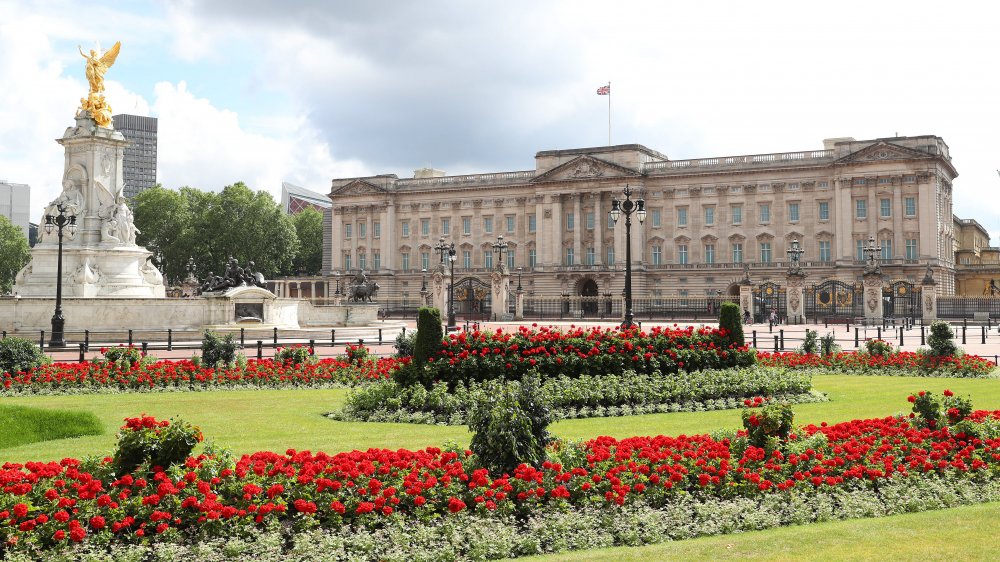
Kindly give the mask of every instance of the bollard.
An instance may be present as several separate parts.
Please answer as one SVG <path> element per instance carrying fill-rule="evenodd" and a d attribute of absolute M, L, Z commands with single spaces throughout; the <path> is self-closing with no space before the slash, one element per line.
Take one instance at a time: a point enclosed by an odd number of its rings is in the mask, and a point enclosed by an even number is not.
<path fill-rule="evenodd" d="M 311 339 L 309 341 L 309 354 L 311 355 L 315 355 L 315 340 Z"/>
<path fill-rule="evenodd" d="M 923 346 L 925 345 L 925 329 L 923 325 L 921 325 L 920 332 L 920 345 Z"/>
<path fill-rule="evenodd" d="M 168 334 L 167 349 L 168 351 L 172 351 L 172 329 L 168 329 Z M 241 345 L 242 347 L 242 343 L 241 341 Z"/>
<path fill-rule="evenodd" d="M 406 334 L 406 326 L 403 326 L 402 329 L 402 334 L 405 338 Z"/>
<path fill-rule="evenodd" d="M 89 351 L 89 330 L 85 330 L 85 338 L 84 342 L 86 351 Z"/>
<path fill-rule="evenodd" d="M 276 347 L 277 346 L 278 340 L 278 328 L 274 326 L 273 331 L 273 343 Z"/>
<path fill-rule="evenodd" d="M 828 318 L 824 318 L 824 325 L 825 329 L 828 329 L 829 325 L 828 322 Z"/>
<path fill-rule="evenodd" d="M 756 350 L 757 346 L 757 334 L 756 330 L 752 330 L 752 340 L 753 346 Z"/>
<path fill-rule="evenodd" d="M 966 326 L 963 325 L 962 330 L 962 344 L 965 345 L 966 343 Z"/>
<path fill-rule="evenodd" d="M 773 333 L 773 323 L 770 322 L 770 320 L 768 321 L 769 325 L 769 333 Z"/>
<path fill-rule="evenodd" d="M 6 339 L 7 335 L 7 332 L 4 330 L 2 333 L 2 338 L 0 338 L 1 339 Z"/>
<path fill-rule="evenodd" d="M 378 331 L 379 336 L 378 340 L 379 344 L 382 344 L 383 342 L 383 332 L 382 328 L 379 328 Z"/>
<path fill-rule="evenodd" d="M 133 330 L 129 328 L 128 333 L 128 346 L 131 347 L 133 346 Z"/>
<path fill-rule="evenodd" d="M 904 329 L 900 326 L 899 333 L 899 344 L 901 348 L 904 344 Z"/>
<path fill-rule="evenodd" d="M 79 347 L 79 362 L 81 363 L 85 361 L 85 344 L 80 342 Z"/>
<path fill-rule="evenodd" d="M 857 349 L 859 346 L 859 331 L 857 327 L 855 327 L 854 332 L 854 344 Z"/>
<path fill-rule="evenodd" d="M 847 332 L 849 333 L 851 328 L 850 322 L 849 320 L 845 322 L 845 327 Z"/>
<path fill-rule="evenodd" d="M 783 329 L 779 329 L 780 339 L 780 347 L 783 352 L 784 350 L 784 333 Z"/>
<path fill-rule="evenodd" d="M 359 346 L 363 346 L 364 344 L 364 340 L 361 338 L 358 339 L 358 344 Z"/>
<path fill-rule="evenodd" d="M 333 344 L 334 346 L 336 341 L 335 336 L 335 329 L 331 329 L 331 347 Z"/>
<path fill-rule="evenodd" d="M 878 326 L 877 329 L 877 339 L 881 340 L 882 338 L 882 330 L 881 326 Z"/>
<path fill-rule="evenodd" d="M 258 360 L 262 360 L 262 354 L 263 344 L 262 340 L 257 340 L 257 358 Z"/>
<path fill-rule="evenodd" d="M 148 352 L 148 342 L 143 342 L 141 343 L 142 355 L 146 356 Z"/>
<path fill-rule="evenodd" d="M 40 330 L 40 336 L 39 345 L 40 349 L 44 349 L 45 336 L 45 332 L 44 330 Z"/>
<path fill-rule="evenodd" d="M 981 335 L 981 342 L 982 344 L 986 344 L 986 335 L 987 329 L 984 325 L 983 327 L 981 327 L 982 332 Z"/>
<path fill-rule="evenodd" d="M 241 327 L 240 330 L 240 346 L 243 347 L 245 346 L 245 328 Z"/>
<path fill-rule="evenodd" d="M 774 335 L 774 352 L 778 352 L 779 350 L 779 339 L 778 335 Z"/>

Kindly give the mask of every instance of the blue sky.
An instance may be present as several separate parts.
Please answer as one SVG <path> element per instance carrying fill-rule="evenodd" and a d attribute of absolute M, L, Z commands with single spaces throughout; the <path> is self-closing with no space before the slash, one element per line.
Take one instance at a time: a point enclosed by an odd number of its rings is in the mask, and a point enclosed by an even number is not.
<path fill-rule="evenodd" d="M 160 117 L 159 178 L 164 185 L 217 189 L 239 180 L 277 195 L 284 180 L 325 192 L 331 178 L 381 173 L 409 176 L 416 167 L 433 166 L 452 174 L 532 169 L 536 151 L 601 145 L 607 142 L 607 99 L 596 95 L 596 87 L 612 81 L 612 143 L 641 143 L 675 159 L 821 149 L 823 138 L 935 134 L 947 141 L 960 176 L 955 183 L 955 212 L 980 221 L 997 237 L 1000 219 L 997 99 L 1000 95 L 994 60 L 1000 49 L 996 6 L 914 1 L 811 3 L 517 0 L 493 4 L 447 0 L 402 1 L 249 0 L 108 2 L 0 0 L 0 178 L 31 185 L 37 211 L 58 194 L 63 150 L 56 143 L 87 89 L 77 45 L 109 47 L 121 39 L 122 53 L 107 76 L 108 98 L 114 110 Z"/>

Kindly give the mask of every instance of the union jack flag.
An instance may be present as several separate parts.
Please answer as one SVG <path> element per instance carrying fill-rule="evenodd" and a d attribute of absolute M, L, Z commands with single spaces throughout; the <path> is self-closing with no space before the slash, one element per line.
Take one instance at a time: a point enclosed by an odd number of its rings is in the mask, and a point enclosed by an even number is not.
<path fill-rule="evenodd" d="M 597 95 L 610 95 L 610 85 L 605 85 L 597 89 Z"/>

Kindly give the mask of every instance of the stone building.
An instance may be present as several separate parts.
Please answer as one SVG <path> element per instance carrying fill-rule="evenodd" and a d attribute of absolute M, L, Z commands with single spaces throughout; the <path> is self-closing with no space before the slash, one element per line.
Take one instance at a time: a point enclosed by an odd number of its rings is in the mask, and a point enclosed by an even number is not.
<path fill-rule="evenodd" d="M 825 139 L 822 149 L 782 153 L 672 160 L 661 153 L 637 144 L 537 152 L 534 169 L 454 176 L 432 169 L 418 170 L 412 179 L 391 174 L 333 180 L 329 196 L 333 204 L 325 239 L 324 274 L 341 275 L 361 269 L 376 277 L 384 294 L 418 296 L 424 270 L 432 271 L 441 259 L 434 247 L 440 238 L 456 245 L 455 278 L 487 278 L 497 259 L 492 247 L 501 234 L 509 246 L 505 259 L 516 280 L 520 267 L 527 297 L 620 295 L 624 286 L 625 222 L 610 223 L 609 209 L 626 184 L 643 196 L 648 214 L 643 225 L 632 220 L 633 292 L 638 297 L 656 298 L 735 294 L 747 263 L 756 284 L 770 280 L 783 285 L 791 242 L 796 239 L 804 250 L 801 260 L 810 284 L 832 279 L 855 283 L 862 276 L 863 249 L 873 238 L 887 278 L 919 283 L 929 265 L 942 295 L 955 293 L 955 220 L 952 213 L 952 182 L 957 175 L 946 142 L 934 135 L 857 141 L 852 138 Z"/>

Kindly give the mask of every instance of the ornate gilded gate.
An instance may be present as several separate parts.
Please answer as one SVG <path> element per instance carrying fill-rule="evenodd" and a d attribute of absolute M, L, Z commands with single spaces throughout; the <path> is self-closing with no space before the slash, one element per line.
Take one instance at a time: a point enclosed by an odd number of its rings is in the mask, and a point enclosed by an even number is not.
<path fill-rule="evenodd" d="M 787 295 L 784 288 L 772 282 L 764 282 L 753 289 L 754 313 L 754 322 L 767 322 L 772 311 L 776 312 L 780 320 L 786 315 L 787 307 Z"/>
<path fill-rule="evenodd" d="M 863 288 L 857 284 L 850 284 L 835 280 L 830 280 L 805 290 L 805 315 L 818 321 L 826 317 L 834 317 L 851 318 L 864 316 L 863 301 Z"/>
<path fill-rule="evenodd" d="M 883 315 L 888 318 L 915 318 L 922 315 L 921 304 L 921 287 L 904 280 L 899 280 L 891 283 L 883 288 Z"/>
<path fill-rule="evenodd" d="M 456 316 L 468 320 L 488 320 L 491 316 L 491 288 L 489 284 L 472 277 L 467 277 L 456 283 L 454 289 L 454 304 Z"/>

